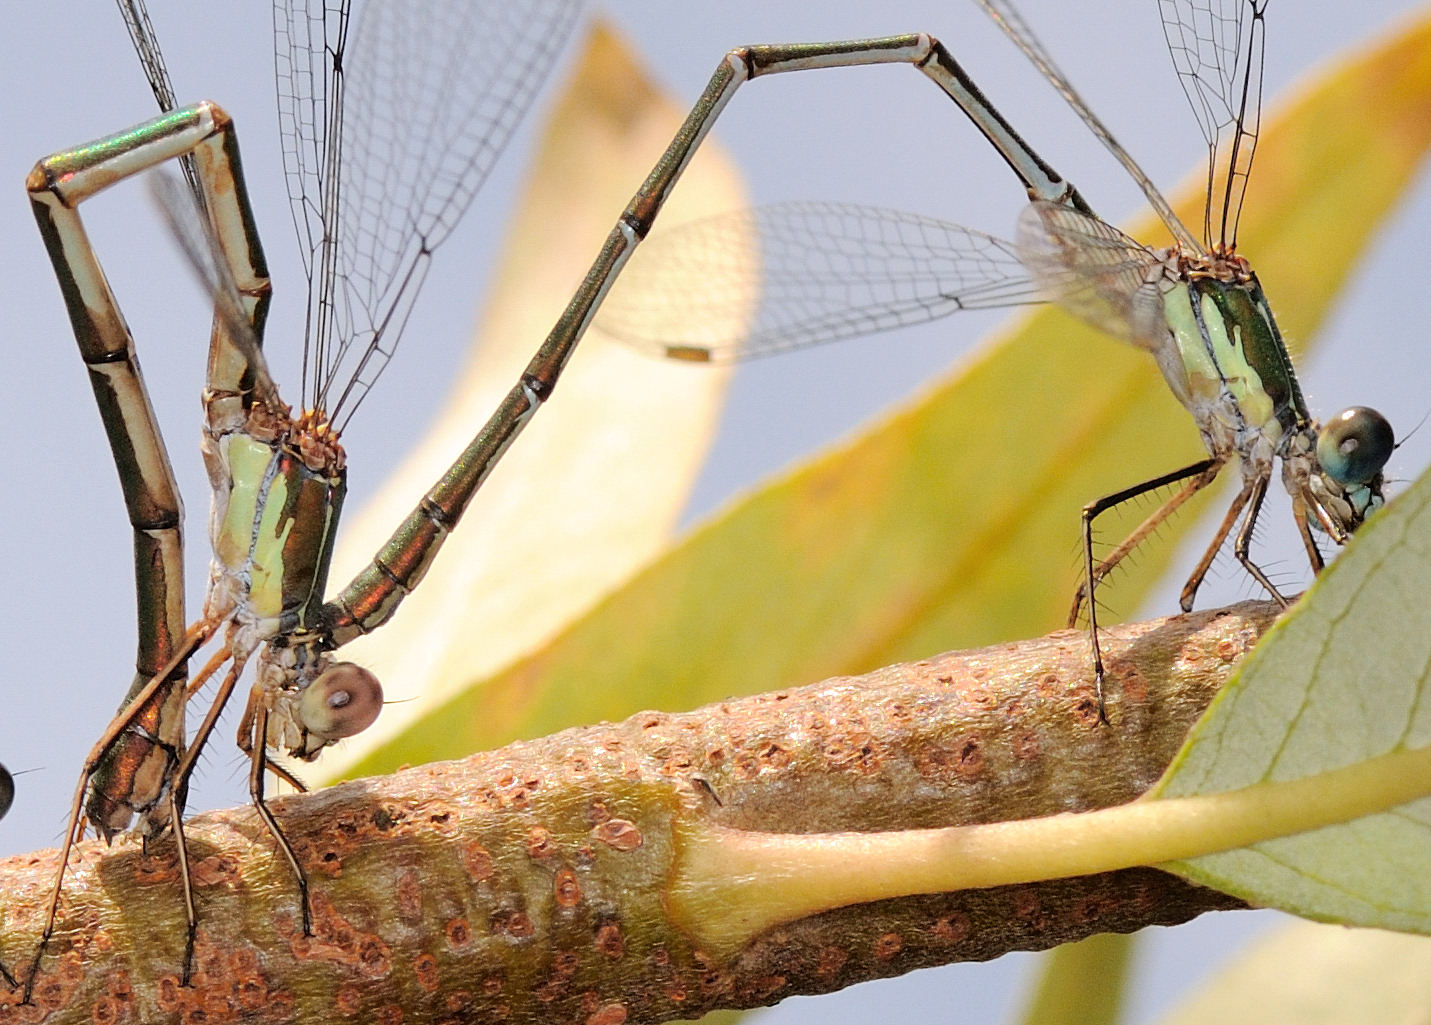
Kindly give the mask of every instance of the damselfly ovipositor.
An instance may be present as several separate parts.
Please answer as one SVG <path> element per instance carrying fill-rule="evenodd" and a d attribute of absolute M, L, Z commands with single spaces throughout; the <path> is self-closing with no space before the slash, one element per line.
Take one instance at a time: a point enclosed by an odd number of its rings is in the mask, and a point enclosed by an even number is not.
<path fill-rule="evenodd" d="M 1323 567 L 1322 538 L 1340 545 L 1382 501 L 1382 469 L 1395 446 L 1391 427 L 1375 410 L 1354 406 L 1320 424 L 1311 416 L 1257 276 L 1237 250 L 1237 226 L 1259 131 L 1265 0 L 1165 0 L 1160 4 L 1168 50 L 1208 148 L 1205 210 L 1197 231 L 1187 228 L 1147 177 L 1070 85 L 1016 11 L 1002 0 L 983 0 L 983 7 L 1131 176 L 1175 241 L 1169 248 L 1145 246 L 1098 218 L 1081 194 L 1035 153 L 960 71 L 958 89 L 945 88 L 1014 171 L 1031 201 L 1020 216 L 1017 241 L 1009 242 L 969 229 L 866 207 L 809 203 L 764 208 L 690 227 L 666 242 L 627 309 L 641 311 L 641 326 L 623 323 L 623 309 L 609 307 L 602 325 L 617 336 L 675 358 L 700 361 L 746 358 L 921 321 L 957 311 L 1052 300 L 1091 324 L 1151 353 L 1175 397 L 1193 415 L 1208 456 L 1090 503 L 1083 510 L 1084 584 L 1074 598 L 1071 626 L 1096 585 L 1167 518 L 1235 461 L 1241 468 L 1242 487 L 1181 592 L 1181 605 L 1190 610 L 1198 588 L 1230 535 L 1237 560 L 1275 601 L 1288 601 L 1252 553 L 1254 530 L 1274 469 L 1280 464 L 1302 546 L 1314 572 Z M 689 294 L 671 298 L 681 309 L 680 319 L 661 318 L 659 272 L 674 265 L 721 297 L 753 289 L 726 273 L 722 256 L 758 237 L 765 295 L 753 330 L 735 339 L 704 334 Z M 1172 492 L 1127 538 L 1102 558 L 1095 558 L 1093 524 L 1101 512 L 1164 488 Z M 1099 717 L 1105 716 L 1096 602 L 1087 603 Z M 939 81 L 939 63 L 920 61 L 921 70 Z"/>

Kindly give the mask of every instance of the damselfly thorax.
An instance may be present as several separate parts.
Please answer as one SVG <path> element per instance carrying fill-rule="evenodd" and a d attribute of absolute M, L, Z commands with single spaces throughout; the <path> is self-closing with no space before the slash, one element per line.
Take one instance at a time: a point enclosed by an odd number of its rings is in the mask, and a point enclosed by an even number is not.
<path fill-rule="evenodd" d="M 1263 289 L 1249 262 L 1228 245 L 1217 244 L 1202 252 L 1182 245 L 1146 252 L 1146 259 L 1128 260 L 1137 243 L 1088 215 L 1057 204 L 1034 201 L 1020 215 L 1017 243 L 1022 262 L 1037 286 L 1099 326 L 1151 352 L 1173 396 L 1192 414 L 1210 457 L 1220 465 L 1236 456 L 1246 485 L 1270 479 L 1279 458 L 1299 528 L 1314 552 L 1309 527 L 1341 544 L 1381 502 L 1382 466 L 1394 446 L 1390 426 L 1377 412 L 1357 406 L 1343 411 L 1322 427 L 1309 413 L 1284 342 Z M 1115 243 L 1104 252 L 1118 254 L 1106 269 L 1095 255 L 1099 239 Z"/>
<path fill-rule="evenodd" d="M 346 487 L 346 458 L 336 432 L 321 411 L 307 410 L 296 418 L 257 402 L 247 411 L 242 427 L 220 431 L 206 430 L 203 451 L 213 490 L 210 537 L 213 554 L 204 620 L 228 624 L 224 644 L 237 667 L 258 651 L 255 679 L 239 731 L 239 745 L 247 754 L 263 745 L 309 761 L 328 744 L 361 731 L 375 721 L 382 704 L 382 690 L 373 674 L 355 664 L 331 660 L 335 626 L 351 621 L 342 608 L 323 604 L 329 566 Z"/>

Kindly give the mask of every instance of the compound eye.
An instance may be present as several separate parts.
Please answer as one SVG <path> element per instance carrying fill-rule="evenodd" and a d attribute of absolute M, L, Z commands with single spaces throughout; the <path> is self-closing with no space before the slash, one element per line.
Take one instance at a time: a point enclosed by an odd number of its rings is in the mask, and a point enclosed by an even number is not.
<path fill-rule="evenodd" d="M 1394 433 L 1389 423 L 1378 411 L 1365 407 L 1351 407 L 1331 418 L 1320 430 L 1317 442 L 1317 458 L 1324 473 L 1335 482 L 1345 487 L 1365 484 L 1373 480 L 1381 471 L 1395 447 Z"/>
<path fill-rule="evenodd" d="M 300 716 L 302 724 L 311 734 L 325 741 L 333 741 L 353 736 L 370 726 L 377 718 L 383 702 L 382 687 L 373 673 L 353 663 L 337 662 L 327 667 L 305 690 L 300 701 Z"/>

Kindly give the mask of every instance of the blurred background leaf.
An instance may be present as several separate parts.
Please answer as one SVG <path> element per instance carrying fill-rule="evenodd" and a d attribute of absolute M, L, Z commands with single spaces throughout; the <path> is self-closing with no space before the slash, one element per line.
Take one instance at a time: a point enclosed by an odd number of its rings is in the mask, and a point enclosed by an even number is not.
<path fill-rule="evenodd" d="M 1160 1021 L 1161 1025 L 1201 1025 L 1208 1022 L 1235 1025 L 1358 1025 L 1362 1023 L 1412 1023 L 1425 1021 L 1431 1001 L 1431 938 L 1294 920 L 1255 942 L 1233 963 Z"/>
<path fill-rule="evenodd" d="M 1027 1008 L 1019 1020 L 1024 1025 L 1112 1025 L 1119 1020 L 1134 941 L 1131 935 L 1107 933 L 1090 936 L 1083 940 L 1054 948 L 1042 955 L 1043 968 Z"/>

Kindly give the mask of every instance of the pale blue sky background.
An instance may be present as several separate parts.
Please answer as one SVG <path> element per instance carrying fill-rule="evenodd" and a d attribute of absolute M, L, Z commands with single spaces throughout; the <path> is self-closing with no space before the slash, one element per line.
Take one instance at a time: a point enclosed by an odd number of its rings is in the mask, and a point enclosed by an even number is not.
<path fill-rule="evenodd" d="M 0 66 L 5 131 L 0 144 L 0 262 L 9 367 L 0 384 L 10 487 L 3 502 L 11 596 L 0 629 L 8 661 L 0 688 L 8 711 L 0 720 L 0 760 L 21 775 L 15 807 L 0 826 L 0 854 L 56 843 L 82 755 L 110 717 L 133 662 L 130 546 L 113 471 L 58 295 L 23 196 L 22 179 L 37 157 L 149 117 L 152 103 L 108 0 L 77 0 L 67 15 L 9 23 Z M 756 200 L 836 199 L 909 209 L 1007 235 L 1022 198 L 1006 169 L 938 91 L 907 67 L 779 77 L 742 91 L 717 131 L 748 173 Z M 826 39 L 922 30 L 937 34 L 1021 132 L 1110 220 L 1124 219 L 1140 205 L 1134 189 L 1021 59 L 967 2 L 914 0 L 795 2 L 736 0 L 704 5 L 611 0 L 599 6 L 636 45 L 665 86 L 689 102 L 726 48 L 741 43 Z M 969 317 L 748 366 L 735 381 L 720 439 L 692 504 L 697 517 L 804 452 L 841 435 L 961 356 L 996 317 Z M 1431 194 L 1424 181 L 1335 315 L 1329 336 L 1302 374 L 1310 403 L 1324 413 L 1357 402 L 1380 407 L 1403 433 L 1429 410 L 1424 336 L 1431 300 L 1427 284 Z M 1202 157 L 1202 143 L 1170 71 L 1152 0 L 1091 4 L 1028 0 L 1022 7 L 1071 78 L 1158 183 L 1171 187 Z M 245 162 L 278 289 L 298 288 L 274 133 L 268 5 L 151 3 L 181 100 L 219 99 L 243 127 Z M 153 338 L 140 352 L 187 491 L 194 551 L 207 501 L 193 437 L 205 313 L 141 189 L 91 215 L 95 233 L 117 241 L 130 258 L 106 257 L 130 322 Z M 422 427 L 418 404 L 447 380 L 480 299 L 471 282 L 483 280 L 532 141 L 529 129 L 518 136 L 459 233 L 439 254 L 410 328 L 424 343 L 404 349 L 379 389 L 384 405 L 411 395 L 411 411 L 385 422 L 372 402 L 344 439 L 363 468 L 351 502 L 382 475 Z M 764 1012 L 761 1022 L 1001 1021 L 1015 1008 L 1030 956 L 926 972 Z M 1379 31 L 1410 6 L 1403 0 L 1372 0 L 1358 5 L 1272 0 L 1266 76 L 1271 96 L 1336 47 Z M 1136 992 L 1136 1019 L 1145 1020 L 1270 916 L 1241 914 L 1155 932 L 1147 949 L 1154 972 Z M 211 754 L 192 803 L 199 808 L 240 803 L 246 794 L 235 756 Z M 1225 571 L 1203 598 L 1210 605 L 1253 593 L 1243 575 Z M 1412 477 L 1429 460 L 1425 432 L 1397 455 L 1391 470 Z M 188 318 L 166 339 L 158 316 L 170 301 Z M 1148 611 L 1172 612 L 1174 585 Z"/>

